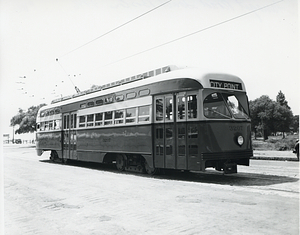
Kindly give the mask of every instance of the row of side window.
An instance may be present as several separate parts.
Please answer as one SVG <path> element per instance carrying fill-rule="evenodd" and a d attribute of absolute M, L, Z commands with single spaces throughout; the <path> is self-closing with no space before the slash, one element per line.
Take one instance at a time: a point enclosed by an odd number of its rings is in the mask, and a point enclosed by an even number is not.
<path fill-rule="evenodd" d="M 147 106 L 143 106 L 131 108 L 112 111 L 102 112 L 98 113 L 79 116 L 79 123 L 78 127 L 80 128 L 91 127 L 97 127 L 101 126 L 116 125 L 132 123 L 141 123 L 150 122 L 150 105 L 145 105 Z"/>
<path fill-rule="evenodd" d="M 50 120 L 52 121 L 48 121 L 42 122 L 37 124 L 37 130 L 40 131 L 56 130 L 60 130 L 61 128 L 61 121 L 59 120 Z"/>
<path fill-rule="evenodd" d="M 145 105 L 147 106 L 143 106 L 118 110 L 98 113 L 79 116 L 78 119 L 78 126 L 77 123 L 77 115 L 75 114 L 67 115 L 63 116 L 63 124 L 61 120 L 54 120 L 42 122 L 37 124 L 37 131 L 43 131 L 60 130 L 63 125 L 63 129 L 75 128 L 96 127 L 112 125 L 116 125 L 134 123 L 150 123 L 150 105 Z"/>

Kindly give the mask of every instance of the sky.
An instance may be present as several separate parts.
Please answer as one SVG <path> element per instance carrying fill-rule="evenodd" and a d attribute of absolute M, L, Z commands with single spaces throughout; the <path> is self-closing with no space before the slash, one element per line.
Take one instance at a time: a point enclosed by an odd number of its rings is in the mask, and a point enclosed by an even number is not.
<path fill-rule="evenodd" d="M 245 83 L 249 100 L 253 100 L 267 94 L 273 101 L 280 90 L 285 94 L 286 99 L 294 114 L 299 114 L 299 19 L 298 15 L 299 7 L 296 0 L 158 0 L 0 0 L 0 63 L 1 133 L 12 133 L 12 129 L 9 125 L 11 117 L 18 113 L 19 108 L 27 110 L 30 106 L 45 103 L 49 104 L 54 99 L 75 93 L 75 85 L 82 91 L 88 89 L 93 85 L 101 85 L 167 65 L 175 65 L 197 67 L 207 72 L 224 72 L 239 76 Z"/>

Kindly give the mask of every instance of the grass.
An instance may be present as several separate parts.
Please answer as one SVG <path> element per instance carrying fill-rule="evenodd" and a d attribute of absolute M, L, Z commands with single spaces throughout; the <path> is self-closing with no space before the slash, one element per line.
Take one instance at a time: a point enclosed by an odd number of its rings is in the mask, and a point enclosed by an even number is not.
<path fill-rule="evenodd" d="M 287 135 L 283 140 L 282 136 L 269 136 L 269 139 L 265 141 L 263 141 L 263 138 L 257 138 L 255 141 L 254 137 L 252 141 L 253 149 L 256 150 L 267 150 L 280 151 L 284 151 L 289 150 L 287 151 L 293 150 L 297 139 L 299 139 L 299 135 Z"/>

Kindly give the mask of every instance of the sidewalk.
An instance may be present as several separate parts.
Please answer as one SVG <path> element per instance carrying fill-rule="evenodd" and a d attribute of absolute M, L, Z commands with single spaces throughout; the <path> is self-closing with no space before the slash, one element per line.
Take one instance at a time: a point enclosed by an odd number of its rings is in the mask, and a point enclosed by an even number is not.
<path fill-rule="evenodd" d="M 298 161 L 296 154 L 295 154 L 291 151 L 267 151 L 259 150 L 254 150 L 253 153 L 254 156 L 250 158 L 252 159 L 261 160 L 270 160 L 287 161 Z"/>

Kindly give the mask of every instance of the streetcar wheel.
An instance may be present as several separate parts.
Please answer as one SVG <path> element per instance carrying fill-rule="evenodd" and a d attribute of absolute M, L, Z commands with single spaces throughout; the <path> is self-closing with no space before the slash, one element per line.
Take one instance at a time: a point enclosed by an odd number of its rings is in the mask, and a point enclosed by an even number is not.
<path fill-rule="evenodd" d="M 125 168 L 125 157 L 124 159 L 123 155 L 119 154 L 116 156 L 116 166 L 119 171 L 123 171 Z"/>
<path fill-rule="evenodd" d="M 154 175 L 158 173 L 158 169 L 154 167 L 153 168 L 149 166 L 146 160 L 145 159 L 144 166 L 146 173 L 150 175 Z"/>
<path fill-rule="evenodd" d="M 50 156 L 50 160 L 53 162 L 55 162 L 59 159 L 58 155 L 56 151 L 51 151 Z"/>

